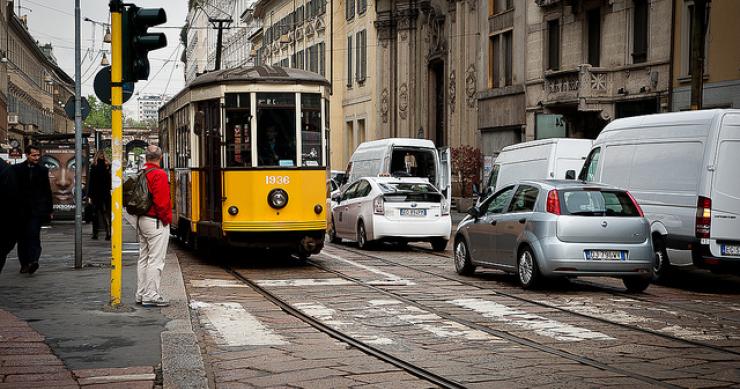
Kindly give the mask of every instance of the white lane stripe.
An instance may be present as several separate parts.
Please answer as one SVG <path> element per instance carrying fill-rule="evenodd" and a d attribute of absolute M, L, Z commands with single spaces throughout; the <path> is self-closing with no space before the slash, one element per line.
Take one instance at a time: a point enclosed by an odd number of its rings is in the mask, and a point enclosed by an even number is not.
<path fill-rule="evenodd" d="M 330 258 L 341 261 L 370 272 L 381 276 L 385 277 L 385 280 L 375 281 L 371 282 L 394 282 L 390 285 L 398 285 L 395 283 L 399 283 L 402 285 L 411 286 L 416 284 L 414 282 L 390 273 L 384 272 L 375 268 L 364 265 L 326 252 L 321 253 Z"/>
<path fill-rule="evenodd" d="M 367 334 L 354 331 L 347 329 L 355 323 L 338 320 L 334 319 L 335 310 L 327 307 L 319 303 L 299 303 L 294 306 L 304 313 L 321 321 L 325 324 L 345 332 L 349 335 L 368 344 L 379 345 L 389 345 L 394 343 L 392 339 L 372 334 Z"/>
<path fill-rule="evenodd" d="M 300 279 L 278 280 L 258 280 L 254 283 L 264 287 L 291 287 L 295 286 L 299 287 L 316 286 L 333 286 L 352 285 L 351 281 L 346 280 L 339 278 L 327 278 L 325 279 Z"/>
<path fill-rule="evenodd" d="M 670 324 L 664 320 L 657 320 L 652 318 L 634 315 L 624 310 L 626 307 L 620 307 L 616 304 L 607 308 L 598 306 L 591 298 L 574 298 L 566 303 L 555 305 L 552 302 L 540 301 L 540 303 L 586 315 L 592 316 L 626 325 L 645 324 L 652 324 L 656 327 L 661 328 L 654 328 L 655 331 L 688 340 L 715 340 L 738 339 L 740 336 L 733 335 L 739 333 L 737 328 L 731 329 L 723 327 L 729 331 L 726 333 L 719 333 L 698 327 L 690 328 Z M 667 310 L 660 310 L 678 317 L 680 313 Z M 621 302 L 616 299 L 612 299 L 612 302 Z M 648 308 L 646 310 L 657 310 Z"/>
<path fill-rule="evenodd" d="M 138 254 L 139 252 L 138 248 L 137 250 L 122 250 L 122 253 L 131 254 L 129 253 L 134 253 Z"/>
<path fill-rule="evenodd" d="M 201 280 L 191 280 L 191 286 L 198 288 L 221 287 L 248 288 L 248 286 L 236 280 L 230 279 L 205 279 Z"/>
<path fill-rule="evenodd" d="M 288 344 L 284 339 L 263 325 L 259 320 L 249 313 L 238 303 L 210 303 L 195 301 L 191 301 L 190 307 L 200 312 L 201 323 L 208 328 L 209 323 L 213 328 L 212 332 L 217 343 L 229 346 L 241 346 L 252 345 L 261 346 L 284 345 Z"/>
<path fill-rule="evenodd" d="M 447 302 L 460 307 L 470 309 L 479 313 L 486 317 L 491 318 L 497 321 L 525 328 L 531 330 L 540 335 L 553 338 L 562 341 L 605 340 L 613 340 L 614 338 L 599 332 L 594 331 L 564 323 L 508 307 L 504 305 L 493 302 L 480 299 L 460 299 Z"/>

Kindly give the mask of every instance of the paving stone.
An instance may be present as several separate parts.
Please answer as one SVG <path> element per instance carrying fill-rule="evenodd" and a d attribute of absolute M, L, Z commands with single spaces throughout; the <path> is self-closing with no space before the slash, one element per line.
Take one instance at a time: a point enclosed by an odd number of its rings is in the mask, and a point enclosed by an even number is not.
<path fill-rule="evenodd" d="M 679 380 L 666 381 L 667 383 L 679 386 L 691 388 L 710 388 L 730 385 L 730 383 L 726 382 L 717 381 L 700 379 L 683 379 Z"/>
<path fill-rule="evenodd" d="M 334 376 L 340 376 L 344 374 L 336 370 L 325 368 L 319 368 L 317 369 L 311 369 L 271 375 L 262 377 L 258 377 L 245 380 L 245 382 L 259 386 L 265 386 L 284 385 L 297 382 L 329 377 Z"/>
<path fill-rule="evenodd" d="M 68 381 L 64 383 L 72 384 L 76 383 L 70 372 L 66 371 L 62 372 L 55 373 L 37 374 L 31 374 L 11 375 L 7 375 L 4 380 L 4 382 L 29 382 L 50 381 L 61 382 Z"/>
<path fill-rule="evenodd" d="M 81 369 L 73 371 L 74 375 L 79 378 L 111 376 L 135 375 L 144 374 L 154 374 L 154 368 L 150 366 L 146 366 L 144 367 L 114 368 L 90 369 Z"/>
<path fill-rule="evenodd" d="M 104 384 L 94 384 L 90 385 L 82 386 L 82 389 L 150 389 L 154 388 L 154 382 L 135 381 L 135 382 L 110 383 Z"/>
<path fill-rule="evenodd" d="M 292 383 L 291 386 L 294 386 L 307 389 L 314 389 L 337 388 L 348 388 L 362 383 L 345 377 L 328 377 L 324 378 L 315 380 Z"/>
<path fill-rule="evenodd" d="M 214 373 L 215 378 L 215 382 L 219 383 L 228 382 L 239 381 L 250 378 L 267 375 L 268 373 L 259 370 L 247 369 L 232 369 L 230 370 L 219 370 Z"/>

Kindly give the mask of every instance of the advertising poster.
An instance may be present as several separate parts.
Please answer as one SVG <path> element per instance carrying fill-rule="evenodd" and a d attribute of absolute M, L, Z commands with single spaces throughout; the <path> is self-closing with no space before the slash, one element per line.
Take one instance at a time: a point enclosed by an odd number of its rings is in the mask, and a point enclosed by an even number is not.
<path fill-rule="evenodd" d="M 74 138 L 70 139 L 66 139 L 40 140 L 39 144 L 42 150 L 41 164 L 49 170 L 49 177 L 52 194 L 54 213 L 54 220 L 73 220 L 75 215 L 75 172 L 77 168 L 75 161 L 75 155 Z M 83 162 L 82 171 L 82 181 L 81 185 L 84 199 L 87 180 L 88 163 L 89 157 L 86 143 L 83 147 L 82 158 Z"/>

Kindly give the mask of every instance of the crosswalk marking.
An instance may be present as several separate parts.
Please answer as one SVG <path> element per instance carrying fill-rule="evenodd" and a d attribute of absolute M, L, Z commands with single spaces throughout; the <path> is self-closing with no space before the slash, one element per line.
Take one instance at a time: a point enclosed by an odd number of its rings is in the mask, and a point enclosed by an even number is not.
<path fill-rule="evenodd" d="M 412 286 L 416 284 L 412 281 L 393 274 L 382 271 L 378 269 L 355 262 L 323 251 L 322 255 L 326 256 L 333 259 L 344 262 L 351 265 L 386 278 L 382 280 L 371 281 L 371 283 L 375 285 L 404 286 Z"/>
<path fill-rule="evenodd" d="M 233 279 L 204 279 L 200 280 L 191 280 L 191 286 L 198 288 L 222 287 L 235 288 L 245 288 L 249 287 L 245 284 Z"/>
<path fill-rule="evenodd" d="M 190 307 L 200 313 L 201 323 L 206 327 L 213 326 L 212 334 L 218 343 L 228 346 L 263 346 L 284 345 L 289 344 L 283 338 L 265 326 L 255 317 L 249 313 L 238 303 L 231 302 L 217 303 L 210 303 L 191 300 Z"/>
<path fill-rule="evenodd" d="M 563 304 L 558 304 L 557 307 L 581 314 L 592 316 L 626 325 L 647 324 L 657 327 L 656 331 L 683 339 L 690 340 L 724 340 L 732 337 L 728 334 L 708 332 L 706 329 L 685 327 L 669 323 L 663 319 L 659 320 L 648 317 L 634 315 L 626 311 L 624 307 L 620 307 L 618 303 L 624 303 L 628 304 L 636 302 L 635 300 L 628 301 L 617 299 L 612 299 L 609 307 L 601 307 L 590 298 L 574 298 Z M 648 308 L 648 310 L 657 310 L 677 317 L 683 315 L 677 312 L 658 308 Z M 553 306 L 553 302 L 540 301 L 541 303 Z M 738 329 L 728 329 L 730 333 L 737 333 Z M 734 336 L 735 339 L 740 338 L 740 336 Z"/>
<path fill-rule="evenodd" d="M 299 279 L 277 280 L 258 280 L 254 283 L 264 287 L 286 287 L 295 286 L 299 287 L 316 286 L 336 286 L 349 285 L 354 284 L 350 281 L 339 278 L 327 278 L 325 279 Z"/>
<path fill-rule="evenodd" d="M 531 330 L 540 335 L 553 338 L 557 340 L 564 341 L 601 340 L 613 340 L 615 339 L 602 333 L 560 322 L 537 315 L 527 313 L 495 302 L 479 299 L 460 299 L 447 302 L 454 305 L 472 310 L 481 314 L 485 317 L 491 318 L 497 321 L 525 328 Z"/>

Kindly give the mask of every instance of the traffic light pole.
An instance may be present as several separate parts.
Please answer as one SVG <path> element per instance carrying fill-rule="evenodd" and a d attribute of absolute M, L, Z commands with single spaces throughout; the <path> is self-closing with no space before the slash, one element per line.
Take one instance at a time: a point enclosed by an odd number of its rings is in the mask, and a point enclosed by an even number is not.
<path fill-rule="evenodd" d="M 121 303 L 122 273 L 122 161 L 122 107 L 123 101 L 122 78 L 122 26 L 123 4 L 121 0 L 110 0 L 110 4 L 112 30 L 111 55 L 111 75 L 112 135 L 112 199 L 111 210 L 112 214 L 111 223 L 112 234 L 111 239 L 111 246 L 112 254 L 111 258 L 110 297 L 110 304 L 112 308 L 117 308 Z"/>

